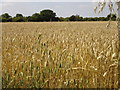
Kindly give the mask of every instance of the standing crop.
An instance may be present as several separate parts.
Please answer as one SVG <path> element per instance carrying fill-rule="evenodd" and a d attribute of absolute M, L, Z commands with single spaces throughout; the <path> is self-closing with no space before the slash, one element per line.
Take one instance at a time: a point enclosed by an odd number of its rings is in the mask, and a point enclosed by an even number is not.
<path fill-rule="evenodd" d="M 118 42 L 116 39 L 117 33 L 115 25 L 115 22 L 110 22 L 112 23 L 109 29 L 105 28 L 106 22 L 65 22 L 61 23 L 57 22 L 48 23 L 50 22 L 38 23 L 29 23 L 3 23 L 3 29 L 2 31 L 3 35 L 2 39 L 3 43 L 2 53 L 3 57 L 2 66 L 2 77 L 3 83 L 2 81 L 3 88 L 62 88 L 112 88 L 118 88 L 118 69 L 117 71 L 118 63 Z"/>

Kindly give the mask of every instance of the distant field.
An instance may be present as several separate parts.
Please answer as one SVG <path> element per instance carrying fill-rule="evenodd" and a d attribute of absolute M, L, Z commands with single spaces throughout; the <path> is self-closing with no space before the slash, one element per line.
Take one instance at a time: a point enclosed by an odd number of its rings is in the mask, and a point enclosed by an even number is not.
<path fill-rule="evenodd" d="M 3 83 L 2 81 L 3 88 L 34 88 L 32 87 L 39 88 L 98 88 L 118 88 L 118 69 L 117 71 L 118 65 L 118 51 L 117 46 L 118 44 L 116 38 L 117 33 L 116 22 L 111 22 L 110 28 L 106 28 L 107 22 L 41 22 L 37 23 L 29 22 L 31 23 L 25 22 L 27 23 L 2 23 L 2 46 L 3 44 L 2 51 L 2 77 Z"/>

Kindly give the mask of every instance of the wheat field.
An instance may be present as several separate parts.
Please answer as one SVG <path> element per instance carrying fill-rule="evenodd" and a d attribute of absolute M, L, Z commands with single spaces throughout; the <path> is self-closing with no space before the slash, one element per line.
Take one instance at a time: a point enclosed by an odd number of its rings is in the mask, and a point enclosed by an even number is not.
<path fill-rule="evenodd" d="M 117 31 L 116 22 L 111 22 L 110 28 L 106 28 L 106 24 L 109 22 L 26 22 L 22 23 L 2 23 L 2 87 L 5 88 L 118 88 L 118 48 L 117 35 Z"/>

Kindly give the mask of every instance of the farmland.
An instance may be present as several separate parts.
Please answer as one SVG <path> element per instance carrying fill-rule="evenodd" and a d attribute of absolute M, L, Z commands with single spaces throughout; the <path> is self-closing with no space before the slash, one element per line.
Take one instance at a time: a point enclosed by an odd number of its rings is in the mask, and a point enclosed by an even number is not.
<path fill-rule="evenodd" d="M 111 22 L 110 28 L 106 28 L 106 24 L 109 22 L 28 22 L 16 23 L 12 22 L 10 23 L 2 23 L 2 80 L 2 84 L 3 88 L 98 88 L 117 88 L 118 86 L 118 50 L 117 33 L 116 22 Z"/>

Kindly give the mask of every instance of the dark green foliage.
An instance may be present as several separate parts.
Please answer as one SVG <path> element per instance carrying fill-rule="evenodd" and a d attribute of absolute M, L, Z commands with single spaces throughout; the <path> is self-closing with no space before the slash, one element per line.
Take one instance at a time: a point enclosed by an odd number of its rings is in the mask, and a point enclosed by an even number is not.
<path fill-rule="evenodd" d="M 55 21 L 56 20 L 55 15 L 56 17 L 56 13 L 55 13 L 51 10 L 42 10 L 40 13 L 40 15 L 43 21 Z"/>
<path fill-rule="evenodd" d="M 25 17 L 15 17 L 11 19 L 13 20 L 11 21 L 16 22 L 25 22 L 26 21 Z"/>
<path fill-rule="evenodd" d="M 32 21 L 32 17 L 31 16 L 27 16 L 29 17 L 26 17 L 27 22 L 28 22 Z"/>
<path fill-rule="evenodd" d="M 95 18 L 90 17 L 88 18 L 83 18 L 83 21 L 108 21 L 106 17 L 93 17 Z"/>
<path fill-rule="evenodd" d="M 13 17 L 12 20 L 14 22 L 25 22 L 26 20 L 25 16 L 24 18 L 22 14 L 16 14 L 16 17 Z"/>
<path fill-rule="evenodd" d="M 117 20 L 116 19 L 116 15 L 114 14 L 110 14 L 107 16 L 107 20 L 111 20 L 110 19 L 113 21 Z"/>
<path fill-rule="evenodd" d="M 8 13 L 2 14 L 0 17 L 0 22 L 41 22 L 48 21 L 46 22 L 51 21 L 51 22 L 54 21 L 106 21 L 110 20 L 115 21 L 117 17 L 116 16 L 115 14 L 110 14 L 106 17 L 84 17 L 86 18 L 81 17 L 78 15 L 73 15 L 69 17 L 64 17 L 66 18 L 62 17 L 56 17 L 56 13 L 51 10 L 47 9 L 48 10 L 43 10 L 39 13 L 35 13 L 31 16 L 24 17 L 22 14 L 16 14 L 16 16 L 12 18 Z"/>
<path fill-rule="evenodd" d="M 56 18 L 52 20 L 56 21 L 60 21 L 59 17 L 55 17 Z"/>
<path fill-rule="evenodd" d="M 3 14 L 0 16 L 0 21 L 5 22 L 11 22 L 12 21 L 12 17 L 7 13 Z"/>
<path fill-rule="evenodd" d="M 83 17 L 81 17 L 78 15 L 73 15 L 69 17 L 69 21 L 83 21 Z"/>
<path fill-rule="evenodd" d="M 16 14 L 16 17 L 23 17 L 23 15 L 21 14 Z"/>
<path fill-rule="evenodd" d="M 37 13 L 33 14 L 33 15 L 28 17 L 28 21 L 29 21 L 32 22 L 30 21 L 37 22 L 42 21 L 42 19 L 39 13 Z"/>
<path fill-rule="evenodd" d="M 60 16 L 59 21 L 65 21 L 65 20 L 62 16 L 61 18 Z"/>
<path fill-rule="evenodd" d="M 63 18 L 64 17 L 60 17 L 59 20 L 60 21 L 69 21 L 69 17 Z"/>
<path fill-rule="evenodd" d="M 2 22 L 2 17 L 0 15 L 0 22 Z"/>
<path fill-rule="evenodd" d="M 71 21 L 76 21 L 76 17 L 73 15 L 68 19 Z"/>
<path fill-rule="evenodd" d="M 12 17 L 7 13 L 1 15 L 2 18 L 6 18 L 7 19 Z"/>

